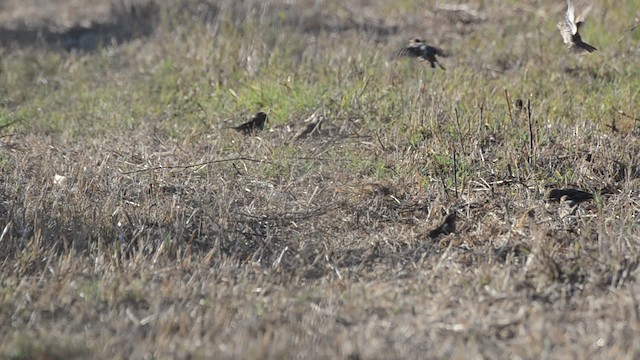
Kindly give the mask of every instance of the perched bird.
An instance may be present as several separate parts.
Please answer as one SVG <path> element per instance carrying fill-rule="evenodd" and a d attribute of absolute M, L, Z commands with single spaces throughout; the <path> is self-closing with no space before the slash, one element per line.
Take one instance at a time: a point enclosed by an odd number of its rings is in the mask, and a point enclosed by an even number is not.
<path fill-rule="evenodd" d="M 446 70 L 437 60 L 436 56 L 446 57 L 449 55 L 441 49 L 427 44 L 422 40 L 417 38 L 411 40 L 409 46 L 401 49 L 396 53 L 396 57 L 399 56 L 403 56 L 418 57 L 421 62 L 429 62 L 431 67 L 435 69 L 436 63 L 442 70 Z"/>
<path fill-rule="evenodd" d="M 246 135 L 251 135 L 256 133 L 264 128 L 264 125 L 268 120 L 267 114 L 263 112 L 258 112 L 251 120 L 238 126 L 231 128 L 237 131 Z"/>
<path fill-rule="evenodd" d="M 565 14 L 564 19 L 557 24 L 565 44 L 568 44 L 568 47 L 571 52 L 578 54 L 590 53 L 597 50 L 596 48 L 584 42 L 578 32 L 581 26 L 584 22 L 584 18 L 591 8 L 589 6 L 580 16 L 576 17 L 573 4 L 571 0 L 567 0 L 567 10 Z"/>

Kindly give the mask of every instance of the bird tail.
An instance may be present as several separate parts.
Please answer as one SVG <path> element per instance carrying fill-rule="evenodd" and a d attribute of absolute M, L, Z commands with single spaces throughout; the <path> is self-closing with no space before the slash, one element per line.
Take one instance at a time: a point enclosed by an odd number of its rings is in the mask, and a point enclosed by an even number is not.
<path fill-rule="evenodd" d="M 581 49 L 586 51 L 590 53 L 595 51 L 598 49 L 584 42 L 582 42 L 578 44 L 575 45 L 580 49 L 575 49 L 581 52 L 580 48 Z"/>

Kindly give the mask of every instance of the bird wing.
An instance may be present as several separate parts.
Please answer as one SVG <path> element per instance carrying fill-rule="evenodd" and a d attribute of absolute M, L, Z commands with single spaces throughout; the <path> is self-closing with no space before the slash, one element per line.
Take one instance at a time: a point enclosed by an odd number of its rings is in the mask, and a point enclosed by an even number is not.
<path fill-rule="evenodd" d="M 239 132 L 247 134 L 251 132 L 253 128 L 253 124 L 252 121 L 248 121 L 250 122 L 247 122 L 237 126 L 231 128 Z"/>
<path fill-rule="evenodd" d="M 577 28 L 579 28 L 584 22 L 585 21 L 586 17 L 590 12 L 592 8 L 592 6 L 590 3 L 575 19 L 575 23 Z"/>
<path fill-rule="evenodd" d="M 565 14 L 565 21 L 566 25 L 570 30 L 572 34 L 578 33 L 577 32 L 577 26 L 575 22 L 575 12 L 573 4 L 571 0 L 567 0 L 567 10 Z"/>
<path fill-rule="evenodd" d="M 396 54 L 396 57 L 401 56 L 407 56 L 416 57 L 420 56 L 420 48 L 416 46 L 409 46 L 399 50 Z"/>
<path fill-rule="evenodd" d="M 578 29 L 577 25 L 575 23 L 575 12 L 573 4 L 571 0 L 567 0 L 567 9 L 564 15 L 564 19 L 557 24 L 557 26 L 560 31 L 562 37 L 565 44 L 573 44 L 573 35 L 577 33 Z"/>
<path fill-rule="evenodd" d="M 560 31 L 562 37 L 565 44 L 571 44 L 572 42 L 572 38 L 573 34 L 572 29 L 568 24 L 567 21 L 562 21 L 557 24 L 557 26 Z"/>

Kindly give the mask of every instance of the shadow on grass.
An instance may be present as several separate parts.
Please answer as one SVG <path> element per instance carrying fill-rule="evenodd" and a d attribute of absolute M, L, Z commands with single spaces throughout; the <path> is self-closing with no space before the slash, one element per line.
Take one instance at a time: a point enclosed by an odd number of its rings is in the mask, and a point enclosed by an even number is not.
<path fill-rule="evenodd" d="M 96 23 L 92 22 L 89 26 L 77 25 L 61 31 L 57 31 L 46 26 L 32 28 L 24 24 L 13 28 L 0 27 L 0 46 L 12 49 L 16 49 L 41 46 L 49 48 L 70 51 L 74 50 L 83 51 L 94 51 L 104 46 L 129 42 L 135 39 L 147 37 L 153 33 L 160 19 L 158 5 L 154 2 L 127 6 L 117 3 L 112 5 L 109 22 L 103 23 Z"/>

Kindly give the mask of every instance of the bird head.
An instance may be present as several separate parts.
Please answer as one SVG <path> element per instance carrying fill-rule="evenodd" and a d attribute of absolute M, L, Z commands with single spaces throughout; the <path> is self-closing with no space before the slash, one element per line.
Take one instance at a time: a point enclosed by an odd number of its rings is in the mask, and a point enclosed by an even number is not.
<path fill-rule="evenodd" d="M 255 117 L 258 121 L 262 122 L 266 122 L 268 121 L 268 117 L 266 113 L 262 112 L 258 112 Z"/>

